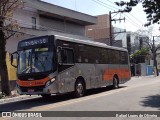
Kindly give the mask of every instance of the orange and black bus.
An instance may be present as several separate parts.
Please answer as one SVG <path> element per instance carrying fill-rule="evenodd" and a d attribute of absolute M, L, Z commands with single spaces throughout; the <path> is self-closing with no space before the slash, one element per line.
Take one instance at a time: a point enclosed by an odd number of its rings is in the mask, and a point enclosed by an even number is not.
<path fill-rule="evenodd" d="M 13 61 L 13 55 L 16 53 L 18 55 L 17 60 L 17 79 L 18 77 L 17 83 L 18 93 L 22 95 L 24 94 L 29 95 L 41 95 L 44 97 L 50 96 L 52 94 L 59 94 L 71 92 L 74 92 L 77 97 L 82 97 L 87 89 L 95 88 L 112 85 L 116 88 L 118 88 L 119 84 L 125 83 L 126 81 L 130 80 L 131 75 L 130 72 L 130 67 L 128 53 L 126 49 L 117 47 L 109 46 L 105 44 L 92 41 L 73 38 L 63 36 L 55 35 L 47 35 L 45 36 L 37 37 L 20 41 L 18 44 L 17 52 L 11 55 L 11 61 Z"/>

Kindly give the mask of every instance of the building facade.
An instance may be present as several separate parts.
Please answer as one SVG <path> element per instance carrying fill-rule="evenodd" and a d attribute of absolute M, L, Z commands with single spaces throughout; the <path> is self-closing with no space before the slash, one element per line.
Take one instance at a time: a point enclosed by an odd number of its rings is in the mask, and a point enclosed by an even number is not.
<path fill-rule="evenodd" d="M 135 51 L 140 49 L 144 47 L 148 47 L 147 42 L 149 42 L 149 40 L 148 36 L 139 34 L 134 32 L 127 32 L 126 35 L 127 48 L 130 55 L 131 54 L 135 52 Z"/>
<path fill-rule="evenodd" d="M 86 36 L 92 38 L 96 41 L 101 42 L 108 44 L 109 44 L 110 40 L 109 42 L 110 34 L 110 28 L 109 19 L 109 15 L 105 14 L 106 15 L 101 15 L 97 16 L 98 22 L 97 20 L 97 24 L 93 25 L 90 25 L 86 26 Z"/>
<path fill-rule="evenodd" d="M 15 11 L 12 21 L 16 21 L 20 27 L 22 29 L 18 30 L 17 35 L 10 38 L 7 42 L 6 50 L 11 53 L 17 50 L 17 44 L 19 40 L 25 39 L 31 37 L 43 35 L 48 34 L 54 34 L 65 35 L 67 34 L 81 38 L 86 39 L 85 34 L 85 26 L 94 24 L 97 22 L 97 18 L 89 15 L 71 10 L 48 3 L 44 2 L 40 0 L 23 0 L 24 4 L 24 7 Z"/>
<path fill-rule="evenodd" d="M 91 25 L 97 23 L 97 18 L 83 13 L 78 12 L 68 9 L 51 4 L 44 2 L 40 0 L 23 0 L 25 6 L 21 9 L 17 9 L 14 13 L 12 20 L 12 22 L 16 22 L 18 25 L 20 29 L 15 29 L 16 34 L 9 39 L 7 40 L 6 49 L 7 53 L 12 53 L 16 51 L 17 49 L 18 42 L 21 40 L 33 37 L 45 35 L 51 35 L 53 34 L 65 36 L 74 37 L 81 39 L 90 39 L 85 37 L 85 26 L 87 25 Z M 9 78 L 11 81 L 11 87 L 12 89 L 15 84 L 16 76 L 16 69 L 11 66 L 10 63 L 9 57 L 7 57 L 6 60 L 8 68 Z M 13 62 L 16 63 L 16 61 Z"/>
<path fill-rule="evenodd" d="M 105 15 L 101 15 L 97 16 L 98 21 L 97 24 L 93 25 L 90 25 L 86 26 L 86 36 L 92 38 L 96 41 L 100 42 L 105 43 L 108 45 L 110 45 L 110 19 L 108 14 L 103 14 Z M 125 30 L 118 28 L 112 26 L 112 34 L 113 42 L 113 46 L 122 47 L 126 48 L 126 33 L 119 33 L 120 32 Z M 115 34 L 113 33 L 118 32 L 117 34 Z"/>

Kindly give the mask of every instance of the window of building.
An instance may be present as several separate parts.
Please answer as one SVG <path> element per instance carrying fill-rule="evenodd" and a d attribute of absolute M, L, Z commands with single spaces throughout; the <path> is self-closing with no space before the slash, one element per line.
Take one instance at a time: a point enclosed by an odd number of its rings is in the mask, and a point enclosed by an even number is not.
<path fill-rule="evenodd" d="M 32 28 L 35 29 L 36 29 L 36 17 L 32 17 Z"/>

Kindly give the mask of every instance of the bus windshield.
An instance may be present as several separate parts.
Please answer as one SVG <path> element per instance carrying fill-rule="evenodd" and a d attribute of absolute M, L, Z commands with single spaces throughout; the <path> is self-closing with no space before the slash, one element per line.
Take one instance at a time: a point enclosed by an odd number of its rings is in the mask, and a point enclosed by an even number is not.
<path fill-rule="evenodd" d="M 50 49 L 48 48 L 36 48 L 34 49 L 29 49 L 23 50 L 18 52 L 19 56 L 18 65 L 18 74 L 37 73 L 42 72 L 44 72 L 51 71 L 52 70 L 53 52 L 48 50 Z"/>

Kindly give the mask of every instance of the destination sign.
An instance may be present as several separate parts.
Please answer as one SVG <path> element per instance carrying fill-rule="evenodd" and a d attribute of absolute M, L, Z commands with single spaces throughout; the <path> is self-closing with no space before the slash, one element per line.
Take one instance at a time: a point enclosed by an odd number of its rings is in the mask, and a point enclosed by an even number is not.
<path fill-rule="evenodd" d="M 34 38 L 36 39 L 27 40 L 29 41 L 24 41 L 20 42 L 20 47 L 24 47 L 36 45 L 39 45 L 43 44 L 48 43 L 48 38 Z"/>

